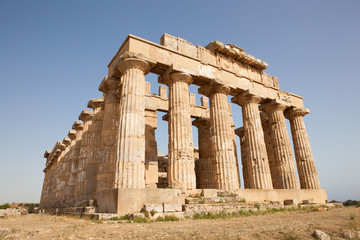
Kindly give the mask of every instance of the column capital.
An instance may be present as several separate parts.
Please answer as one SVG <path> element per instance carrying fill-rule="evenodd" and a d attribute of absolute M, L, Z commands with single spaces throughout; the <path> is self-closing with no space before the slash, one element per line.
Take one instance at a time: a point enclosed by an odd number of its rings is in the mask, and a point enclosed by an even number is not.
<path fill-rule="evenodd" d="M 197 118 L 196 120 L 192 121 L 192 125 L 196 126 L 198 128 L 203 126 L 210 127 L 210 119 L 208 118 Z"/>
<path fill-rule="evenodd" d="M 240 137 L 240 138 L 244 136 L 244 128 L 242 127 L 235 129 L 235 134 Z"/>
<path fill-rule="evenodd" d="M 226 95 L 230 92 L 230 88 L 224 84 L 223 83 L 219 83 L 214 81 L 211 81 L 208 85 L 204 85 L 199 88 L 198 91 L 199 93 L 204 95 L 208 97 L 209 97 L 215 93 L 222 93 Z"/>
<path fill-rule="evenodd" d="M 81 121 L 75 121 L 73 125 L 72 124 L 72 129 L 76 130 L 77 131 L 81 131 L 83 129 L 84 123 Z M 68 135 L 70 139 L 72 138 Z"/>
<path fill-rule="evenodd" d="M 71 142 L 71 139 L 67 137 L 65 137 L 62 142 L 65 146 L 69 146 Z"/>
<path fill-rule="evenodd" d="M 300 116 L 304 116 L 309 113 L 310 113 L 310 110 L 307 108 L 300 108 L 296 107 L 292 107 L 287 109 L 284 111 L 284 115 L 288 120 L 289 118 L 289 120 L 294 118 L 295 117 Z"/>
<path fill-rule="evenodd" d="M 242 106 L 247 103 L 254 103 L 258 104 L 260 103 L 262 99 L 261 97 L 251 93 L 247 90 L 231 98 L 231 102 L 238 104 L 241 106 Z"/>
<path fill-rule="evenodd" d="M 110 91 L 117 91 L 119 89 L 120 85 L 120 79 L 118 78 L 105 76 L 105 77 L 99 86 L 99 91 L 106 93 Z"/>
<path fill-rule="evenodd" d="M 269 114 L 275 111 L 284 111 L 288 106 L 288 104 L 284 103 L 277 99 L 274 99 L 270 101 L 260 105 L 259 109 L 262 111 L 263 111 L 268 114 Z"/>
<path fill-rule="evenodd" d="M 83 110 L 79 116 L 79 120 L 82 120 L 84 123 L 91 120 L 94 114 L 94 112 L 90 110 Z"/>
<path fill-rule="evenodd" d="M 74 140 L 76 137 L 77 131 L 75 130 L 69 130 L 68 135 L 67 136 L 72 140 Z"/>
<path fill-rule="evenodd" d="M 89 100 L 87 107 L 90 108 L 94 110 L 103 106 L 104 104 L 104 97 L 99 97 L 101 98 L 96 98 Z"/>
<path fill-rule="evenodd" d="M 117 67 L 121 74 L 121 77 L 127 70 L 132 69 L 137 69 L 141 70 L 144 74 L 145 75 L 149 73 L 151 69 L 151 68 L 150 64 L 146 61 L 142 59 L 138 58 L 130 57 L 131 58 L 126 58 L 119 62 L 117 66 Z"/>
<path fill-rule="evenodd" d="M 172 70 L 168 71 L 161 75 L 158 80 L 161 83 L 168 85 L 172 82 L 184 82 L 189 85 L 191 84 L 193 80 L 191 75 L 186 73 L 180 72 L 170 71 Z"/>

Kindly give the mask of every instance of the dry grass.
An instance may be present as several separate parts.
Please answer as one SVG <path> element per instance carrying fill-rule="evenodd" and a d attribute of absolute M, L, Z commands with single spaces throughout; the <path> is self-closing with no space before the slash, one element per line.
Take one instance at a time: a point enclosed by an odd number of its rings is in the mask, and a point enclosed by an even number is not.
<path fill-rule="evenodd" d="M 180 221 L 175 221 L 143 223 L 116 223 L 112 221 L 105 223 L 65 216 L 37 215 L 32 214 L 23 216 L 13 217 L 9 217 L 5 219 L 0 219 L 0 239 L 106 239 L 289 239 L 312 239 L 311 235 L 316 228 L 328 234 L 334 239 L 341 239 L 341 230 L 356 231 L 360 231 L 360 208 L 349 207 L 347 208 L 339 208 L 321 211 L 311 211 L 275 212 L 271 214 L 241 217 L 200 219 L 196 220 L 189 219 Z"/>

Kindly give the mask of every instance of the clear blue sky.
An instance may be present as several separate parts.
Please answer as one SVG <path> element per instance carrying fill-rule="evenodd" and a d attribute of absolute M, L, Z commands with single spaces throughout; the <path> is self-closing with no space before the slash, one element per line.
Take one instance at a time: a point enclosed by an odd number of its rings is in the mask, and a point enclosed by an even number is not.
<path fill-rule="evenodd" d="M 360 115 L 359 105 L 360 35 L 360 0 L 332 1 L 266 1 L 69 1 L 12 1 L 0 0 L 0 73 L 2 105 L 0 115 L 0 202 L 38 202 L 40 198 L 45 160 L 43 156 L 44 151 L 53 147 L 56 141 L 64 138 L 81 111 L 85 109 L 89 99 L 102 96 L 97 87 L 107 72 L 107 65 L 128 34 L 133 34 L 157 43 L 164 32 L 186 39 L 195 45 L 205 46 L 211 41 L 217 40 L 227 43 L 232 43 L 268 63 L 267 73 L 278 76 L 281 89 L 303 96 L 306 107 L 312 109 L 305 119 L 322 187 L 326 189 L 330 200 L 360 199 L 359 119 Z M 160 152 L 167 153 L 167 127 L 160 119 L 157 137 Z M 241 108 L 233 106 L 234 120 L 237 128 L 242 126 Z M 149 77 L 150 82 L 155 78 Z"/>

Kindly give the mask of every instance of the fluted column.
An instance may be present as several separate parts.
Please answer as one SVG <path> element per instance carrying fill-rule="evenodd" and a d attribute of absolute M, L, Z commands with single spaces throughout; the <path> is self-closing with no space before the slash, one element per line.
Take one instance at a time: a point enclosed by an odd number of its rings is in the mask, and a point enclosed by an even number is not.
<path fill-rule="evenodd" d="M 264 138 L 264 135 L 262 127 L 261 122 L 258 105 L 261 102 L 261 98 L 246 92 L 236 96 L 237 97 L 232 98 L 232 101 L 242 106 L 242 115 L 243 119 L 246 151 L 247 160 L 248 162 L 249 172 L 250 188 L 255 189 L 272 189 L 272 183 L 270 171 Z"/>
<path fill-rule="evenodd" d="M 292 136 L 294 148 L 301 188 L 304 189 L 320 189 L 320 185 L 317 172 L 315 165 L 309 140 L 305 126 L 304 121 L 304 116 L 310 112 L 307 108 L 291 108 L 286 110 L 285 111 L 285 116 L 290 122 Z"/>
<path fill-rule="evenodd" d="M 271 127 L 267 114 L 263 112 L 260 113 L 260 114 L 262 125 L 264 132 L 264 137 L 267 153 L 272 181 L 274 190 L 275 189 L 280 189 L 281 185 L 278 178 L 275 176 L 277 175 L 276 164 L 274 160 L 274 156 L 272 142 Z"/>
<path fill-rule="evenodd" d="M 120 86 L 120 79 L 106 76 L 100 85 L 98 89 L 104 93 L 104 101 L 101 131 L 100 139 L 100 143 L 101 147 L 99 152 L 99 156 L 98 173 L 96 177 L 96 191 L 98 192 L 112 189 L 116 186 L 115 179 L 115 175 L 117 152 L 117 147 L 119 120 L 119 108 L 120 100 L 118 94 Z"/>
<path fill-rule="evenodd" d="M 211 137 L 210 121 L 211 120 L 207 119 L 200 118 L 193 121 L 193 125 L 198 128 L 198 134 L 199 156 L 198 164 L 199 174 L 199 182 L 200 188 L 205 189 L 210 188 L 216 188 L 216 184 L 215 177 L 216 173 L 215 168 L 213 141 Z"/>
<path fill-rule="evenodd" d="M 240 189 L 239 178 L 239 173 L 237 167 L 236 160 L 234 152 L 233 135 L 231 124 L 231 121 L 228 109 L 227 95 L 230 90 L 227 86 L 219 84 L 213 83 L 199 88 L 199 93 L 203 94 L 209 97 L 210 101 L 210 120 L 212 132 L 212 136 L 214 140 L 214 144 L 216 171 L 216 177 L 217 189 Z"/>
<path fill-rule="evenodd" d="M 244 128 L 242 127 L 235 129 L 235 134 L 239 136 L 240 142 L 241 157 L 242 167 L 243 177 L 244 183 L 244 187 L 245 189 L 249 189 L 250 187 L 250 181 L 248 171 L 249 171 L 248 162 L 246 159 L 246 144 L 245 139 Z"/>
<path fill-rule="evenodd" d="M 297 181 L 295 166 L 291 147 L 289 137 L 287 130 L 284 116 L 283 112 L 287 106 L 279 102 L 274 101 L 261 105 L 261 110 L 265 111 L 268 114 L 271 127 L 272 144 L 274 156 L 275 169 L 277 181 L 280 183 L 280 189 L 299 189 L 298 180 Z"/>
<path fill-rule="evenodd" d="M 116 188 L 145 188 L 145 76 L 150 70 L 150 65 L 144 60 L 136 58 L 127 58 L 118 63 L 118 68 L 121 73 L 122 90 L 121 95 L 120 112 L 118 144 L 116 171 Z"/>
<path fill-rule="evenodd" d="M 169 117 L 168 121 L 169 135 L 169 155 L 168 178 L 169 186 L 176 189 L 196 189 L 196 180 L 195 171 L 194 152 L 192 130 L 192 125 L 190 111 L 190 106 L 188 86 L 192 81 L 192 77 L 188 74 L 176 72 L 164 75 L 160 81 L 168 85 L 169 89 Z"/>

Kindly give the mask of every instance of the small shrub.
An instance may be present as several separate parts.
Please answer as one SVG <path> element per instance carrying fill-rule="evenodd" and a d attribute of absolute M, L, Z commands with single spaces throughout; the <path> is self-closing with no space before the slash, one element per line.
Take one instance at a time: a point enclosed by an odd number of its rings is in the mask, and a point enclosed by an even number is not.
<path fill-rule="evenodd" d="M 4 203 L 6 204 L 0 205 L 0 209 L 6 209 L 12 207 L 8 204 L 10 203 Z"/>
<path fill-rule="evenodd" d="M 146 218 L 139 217 L 135 217 L 134 220 L 135 223 L 146 223 L 150 221 Z"/>
<path fill-rule="evenodd" d="M 123 220 L 130 220 L 130 219 L 129 215 L 123 215 L 125 216 L 115 217 L 111 218 L 110 220 L 114 221 Z"/>
<path fill-rule="evenodd" d="M 204 204 L 205 202 L 206 201 L 203 200 L 199 201 L 199 204 Z"/>
<path fill-rule="evenodd" d="M 151 212 L 151 216 L 154 216 L 156 212 L 155 210 L 151 210 L 150 214 Z"/>
<path fill-rule="evenodd" d="M 142 210 L 144 211 L 140 211 L 146 216 L 144 217 L 149 218 L 149 212 L 146 211 L 146 210 Z"/>
<path fill-rule="evenodd" d="M 350 220 L 355 220 L 356 216 L 355 213 L 350 213 L 349 218 L 350 216 Z"/>
<path fill-rule="evenodd" d="M 181 220 L 177 217 L 173 215 L 169 215 L 171 216 L 159 217 L 154 221 L 158 222 L 173 221 L 177 221 Z"/>

